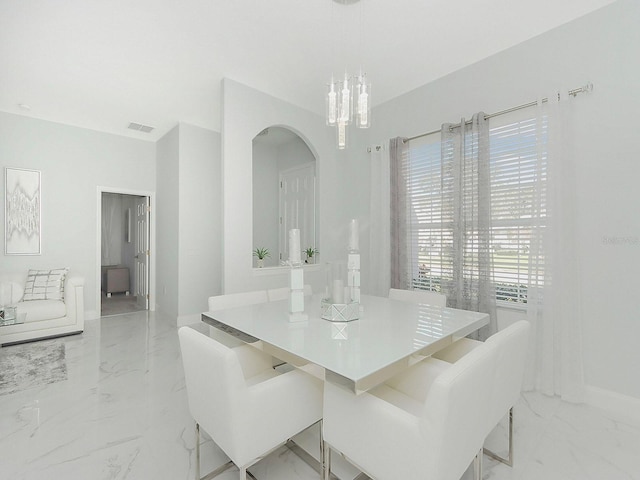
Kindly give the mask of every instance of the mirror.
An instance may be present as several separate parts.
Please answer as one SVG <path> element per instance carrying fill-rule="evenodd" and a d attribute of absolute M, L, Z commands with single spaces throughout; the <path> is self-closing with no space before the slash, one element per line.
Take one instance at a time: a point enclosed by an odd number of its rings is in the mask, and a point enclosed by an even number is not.
<path fill-rule="evenodd" d="M 253 172 L 253 267 L 275 267 L 288 259 L 288 231 L 292 228 L 300 229 L 301 248 L 303 261 L 307 258 L 304 252 L 309 248 L 317 248 L 317 217 L 316 158 L 303 139 L 293 131 L 283 127 L 274 126 L 263 129 L 253 140 L 252 150 Z M 269 255 L 261 263 L 256 255 L 256 249 L 268 249 Z"/>

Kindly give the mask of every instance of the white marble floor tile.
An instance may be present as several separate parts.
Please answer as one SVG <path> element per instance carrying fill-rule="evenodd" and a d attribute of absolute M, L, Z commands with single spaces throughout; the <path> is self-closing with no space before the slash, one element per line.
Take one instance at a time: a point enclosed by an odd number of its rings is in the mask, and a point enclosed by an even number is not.
<path fill-rule="evenodd" d="M 189 413 L 175 320 L 148 311 L 88 321 L 84 334 L 55 340 L 66 347 L 67 380 L 0 395 L 0 479 L 25 480 L 37 479 L 170 480 L 194 478 L 195 428 Z M 640 426 L 618 420 L 604 412 L 582 405 L 573 405 L 534 393 L 525 393 L 515 408 L 515 467 L 509 468 L 485 457 L 485 479 L 496 480 L 591 480 L 640 480 Z M 261 480 L 309 480 L 319 478 L 318 474 L 287 448 L 281 448 L 250 469 Z M 202 475 L 228 460 L 223 452 L 206 438 L 201 448 Z M 496 450 L 507 446 L 505 424 L 496 429 L 488 443 L 498 442 Z M 347 464 L 335 469 L 348 479 L 358 473 Z M 300 443 L 312 444 L 317 435 L 313 432 L 300 436 Z M 237 479 L 237 470 L 232 469 L 217 478 L 221 480 Z M 11 347 L 0 348 L 0 355 L 12 355 Z M 207 334 L 208 328 L 196 324 L 197 328 Z M 30 346 L 37 349 L 37 341 Z M 464 478 L 471 478 L 469 470 Z"/>

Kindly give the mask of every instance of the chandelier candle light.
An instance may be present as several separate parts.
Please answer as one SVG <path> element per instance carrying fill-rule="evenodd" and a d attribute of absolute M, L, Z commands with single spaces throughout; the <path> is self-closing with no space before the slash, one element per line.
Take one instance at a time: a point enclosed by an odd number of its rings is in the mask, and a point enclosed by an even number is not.
<path fill-rule="evenodd" d="M 347 145 L 347 132 L 346 127 L 352 124 L 354 119 L 354 92 L 355 90 L 356 104 L 355 124 L 359 128 L 368 128 L 370 125 L 371 113 L 370 100 L 371 84 L 367 83 L 366 74 L 362 73 L 357 76 L 354 89 L 352 78 L 351 79 L 346 72 L 343 82 L 337 82 L 332 78 L 328 86 L 328 90 L 326 96 L 326 125 L 337 127 L 337 143 L 339 149 L 345 149 Z"/>
<path fill-rule="evenodd" d="M 347 126 L 354 123 L 354 109 L 355 111 L 355 123 L 357 128 L 369 128 L 371 117 L 371 85 L 367 80 L 366 73 L 361 71 L 357 76 L 351 77 L 346 71 L 342 82 L 335 81 L 333 75 L 327 87 L 327 92 L 325 97 L 326 115 L 326 125 L 335 126 L 337 131 L 337 143 L 338 149 L 345 149 L 347 145 Z M 343 5 L 356 2 L 359 0 L 332 0 Z"/>

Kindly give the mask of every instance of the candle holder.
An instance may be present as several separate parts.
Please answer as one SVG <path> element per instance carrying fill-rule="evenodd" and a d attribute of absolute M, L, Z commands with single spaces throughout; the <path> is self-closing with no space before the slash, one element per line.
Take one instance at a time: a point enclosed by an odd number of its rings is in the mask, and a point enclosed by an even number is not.
<path fill-rule="evenodd" d="M 300 233 L 299 229 L 291 229 L 289 233 L 289 263 L 291 267 L 290 272 L 289 312 L 289 318 L 290 322 L 306 321 L 308 318 L 304 311 L 304 273 L 301 262 L 300 239 Z"/>
<path fill-rule="evenodd" d="M 348 274 L 347 283 L 350 290 L 351 302 L 360 303 L 360 265 L 359 242 L 359 225 L 357 219 L 351 219 L 349 227 L 348 258 L 347 266 Z"/>
<path fill-rule="evenodd" d="M 300 321 L 306 321 L 308 318 L 304 311 L 304 272 L 302 266 L 292 266 L 290 273 L 289 311 L 289 319 L 291 322 Z"/>
<path fill-rule="evenodd" d="M 326 279 L 325 294 L 321 301 L 321 318 L 335 322 L 348 322 L 359 318 L 359 302 L 354 302 L 351 296 L 351 288 L 347 284 L 347 271 L 345 262 L 328 262 L 326 265 Z"/>
<path fill-rule="evenodd" d="M 350 293 L 350 297 L 352 302 L 360 304 L 360 253 L 348 253 L 348 262 L 347 283 Z"/>

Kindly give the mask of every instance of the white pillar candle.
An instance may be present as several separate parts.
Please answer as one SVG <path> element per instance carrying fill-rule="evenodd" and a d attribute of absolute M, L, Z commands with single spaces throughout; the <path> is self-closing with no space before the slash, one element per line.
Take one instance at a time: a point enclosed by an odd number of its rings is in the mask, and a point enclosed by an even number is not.
<path fill-rule="evenodd" d="M 359 228 L 357 219 L 353 219 L 350 221 L 349 232 L 349 242 L 348 246 L 350 252 L 355 252 L 359 251 Z"/>
<path fill-rule="evenodd" d="M 300 264 L 301 262 L 300 230 L 298 229 L 291 229 L 289 232 L 289 260 L 291 264 Z"/>

